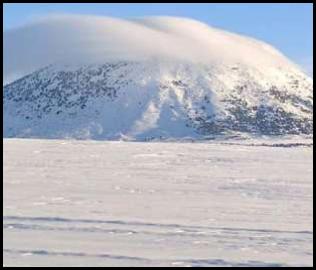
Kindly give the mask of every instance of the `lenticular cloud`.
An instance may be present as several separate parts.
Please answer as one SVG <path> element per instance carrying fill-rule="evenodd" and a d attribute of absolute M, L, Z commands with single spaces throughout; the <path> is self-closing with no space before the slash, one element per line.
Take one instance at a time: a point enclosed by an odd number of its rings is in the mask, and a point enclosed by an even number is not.
<path fill-rule="evenodd" d="M 210 27 L 203 23 L 189 19 L 170 17 L 152 17 L 129 20 L 105 17 L 74 15 L 54 15 L 4 33 L 4 78 L 7 82 L 29 73 L 50 64 L 63 63 L 71 64 L 84 63 L 100 63 L 115 60 L 130 60 L 141 61 L 151 59 L 170 61 L 188 61 L 200 63 L 224 62 L 229 64 L 238 63 L 244 63 L 258 67 L 277 66 L 289 63 L 283 55 L 266 43 Z"/>

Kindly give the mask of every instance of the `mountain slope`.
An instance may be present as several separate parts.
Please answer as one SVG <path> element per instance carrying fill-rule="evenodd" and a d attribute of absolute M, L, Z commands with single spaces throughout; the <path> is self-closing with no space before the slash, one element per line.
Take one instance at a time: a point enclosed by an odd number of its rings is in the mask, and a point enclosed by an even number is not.
<path fill-rule="evenodd" d="M 299 71 L 280 69 L 271 70 L 270 75 L 246 66 L 229 65 L 211 66 L 201 64 L 160 62 L 155 61 L 129 62 L 120 61 L 99 65 L 83 65 L 79 66 L 51 65 L 18 80 L 4 87 L 4 137 L 78 138 L 89 139 L 135 139 L 140 140 L 156 138 L 203 138 L 216 135 L 242 133 L 271 135 L 294 134 L 311 134 L 313 130 L 312 110 L 313 104 L 312 80 Z"/>
<path fill-rule="evenodd" d="M 313 134 L 313 81 L 278 51 L 266 43 L 217 29 L 190 19 L 166 17 L 156 17 L 127 20 L 89 16 L 54 16 L 50 18 L 4 33 L 4 76 L 6 83 L 3 94 L 4 112 L 4 137 L 21 137 L 143 140 L 156 139 L 208 138 L 220 135 L 251 134 L 275 135 L 296 134 Z"/>

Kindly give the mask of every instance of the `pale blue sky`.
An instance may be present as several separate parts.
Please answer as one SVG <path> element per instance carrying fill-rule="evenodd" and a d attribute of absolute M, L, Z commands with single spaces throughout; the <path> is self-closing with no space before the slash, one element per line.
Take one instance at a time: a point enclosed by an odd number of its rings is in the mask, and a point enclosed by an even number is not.
<path fill-rule="evenodd" d="M 310 72 L 312 71 L 313 43 L 313 4 L 7 4 L 4 5 L 4 30 L 20 26 L 32 19 L 54 13 L 94 14 L 108 16 L 124 18 L 160 15 L 187 17 L 202 21 L 210 25 L 257 38 L 265 41 L 273 45 L 297 63 L 302 65 Z"/>

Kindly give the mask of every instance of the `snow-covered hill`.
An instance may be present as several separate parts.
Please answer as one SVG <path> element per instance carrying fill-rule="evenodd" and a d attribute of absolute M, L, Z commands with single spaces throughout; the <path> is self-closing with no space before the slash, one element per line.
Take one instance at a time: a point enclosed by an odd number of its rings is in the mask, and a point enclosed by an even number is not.
<path fill-rule="evenodd" d="M 26 75 L 4 86 L 4 137 L 74 138 L 91 139 L 124 139 L 131 140 L 200 138 L 209 138 L 219 135 L 250 134 L 278 135 L 291 134 L 313 134 L 313 81 L 277 51 L 264 43 L 211 28 L 194 21 L 175 18 L 155 18 L 125 22 L 124 26 L 141 28 L 135 38 L 127 37 L 131 45 L 129 57 L 120 45 L 114 54 L 114 46 L 104 51 L 94 48 L 100 56 L 120 54 L 127 57 L 98 58 L 91 57 L 91 43 L 95 42 L 96 28 L 98 34 L 103 30 L 117 39 L 116 44 L 121 45 L 125 41 L 120 31 L 109 30 L 109 22 L 101 20 L 92 29 L 91 18 L 79 21 L 78 17 L 66 18 L 62 17 L 28 26 L 21 35 L 21 30 L 10 33 L 5 40 L 5 55 L 20 55 L 23 68 L 4 63 L 6 75 L 11 78 L 15 74 Z M 66 25 L 67 32 L 80 26 L 86 38 L 85 45 L 70 53 L 68 46 L 63 55 L 69 51 L 69 57 L 61 59 L 57 57 L 41 61 L 34 60 L 35 64 L 27 72 L 25 68 L 28 61 L 27 57 L 19 53 L 21 49 L 14 47 L 9 53 L 10 43 L 25 40 L 25 32 L 44 40 L 49 39 L 45 32 L 52 33 L 53 37 L 59 28 L 60 23 Z M 170 52 L 160 51 L 156 44 L 158 40 L 166 41 L 165 35 L 173 37 L 173 42 L 169 42 Z M 37 42 L 33 47 L 31 40 L 27 39 L 23 52 L 36 56 Z M 137 43 L 140 34 L 147 35 L 143 56 Z M 51 49 L 58 50 L 62 48 L 57 43 Z M 44 54 L 42 47 L 37 56 Z M 100 37 L 97 41 L 108 42 Z M 180 45 L 178 53 L 174 47 Z M 125 21 L 118 21 L 120 27 Z M 183 46 L 181 42 L 191 44 Z"/>

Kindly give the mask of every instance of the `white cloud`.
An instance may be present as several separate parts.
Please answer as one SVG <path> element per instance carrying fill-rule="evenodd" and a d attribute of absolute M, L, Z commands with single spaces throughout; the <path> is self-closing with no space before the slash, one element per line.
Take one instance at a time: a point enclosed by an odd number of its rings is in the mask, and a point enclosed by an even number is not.
<path fill-rule="evenodd" d="M 20 76 L 25 75 L 42 67 L 50 64 L 62 62 L 69 63 L 87 63 L 102 62 L 110 60 L 141 60 L 153 58 L 172 60 L 190 61 L 206 63 L 213 62 L 246 63 L 257 67 L 271 65 L 281 65 L 288 62 L 284 56 L 269 45 L 260 41 L 213 28 L 205 24 L 189 19 L 170 17 L 154 17 L 125 20 L 106 17 L 75 15 L 53 15 L 16 29 L 10 30 L 4 33 L 4 78 L 7 82 Z"/>

